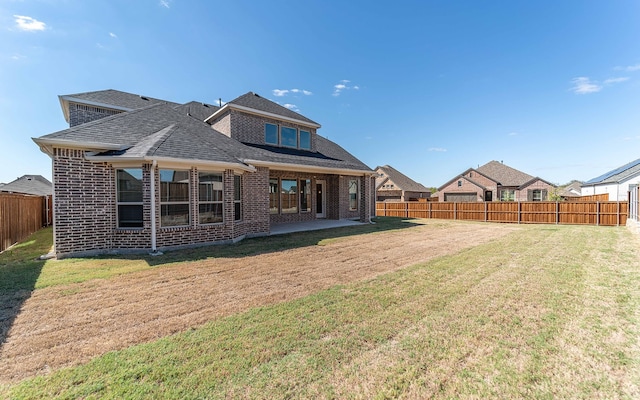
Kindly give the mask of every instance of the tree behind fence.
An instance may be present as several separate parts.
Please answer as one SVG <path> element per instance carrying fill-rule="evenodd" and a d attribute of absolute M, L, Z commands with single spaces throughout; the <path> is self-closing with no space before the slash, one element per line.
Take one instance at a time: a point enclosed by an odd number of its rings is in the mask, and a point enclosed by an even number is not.
<path fill-rule="evenodd" d="M 0 252 L 4 250 L 45 226 L 51 224 L 51 196 L 34 196 L 21 194 L 5 193 L 0 193 Z"/>

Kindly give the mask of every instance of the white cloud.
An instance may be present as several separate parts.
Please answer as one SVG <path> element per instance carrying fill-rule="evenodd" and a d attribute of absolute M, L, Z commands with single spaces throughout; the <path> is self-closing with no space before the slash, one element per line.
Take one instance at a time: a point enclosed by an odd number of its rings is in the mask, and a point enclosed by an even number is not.
<path fill-rule="evenodd" d="M 507 134 L 509 135 L 507 136 L 517 136 L 520 134 L 517 132 L 511 132 Z"/>
<path fill-rule="evenodd" d="M 573 86 L 570 90 L 577 94 L 586 94 L 598 92 L 602 89 L 602 86 L 597 83 L 597 81 L 592 81 L 587 77 L 577 77 L 572 80 Z"/>
<path fill-rule="evenodd" d="M 171 0 L 160 0 L 159 3 L 161 6 L 167 8 L 167 9 L 170 8 L 170 4 Z"/>
<path fill-rule="evenodd" d="M 427 150 L 430 152 L 447 152 L 447 149 L 438 147 L 432 147 Z"/>
<path fill-rule="evenodd" d="M 285 90 L 275 89 L 273 91 L 273 95 L 277 97 L 282 97 L 289 93 L 289 90 Z"/>
<path fill-rule="evenodd" d="M 287 104 L 283 104 L 283 106 L 293 111 L 298 112 L 300 112 L 299 111 L 298 107 L 294 104 L 293 104 L 285 103 Z"/>
<path fill-rule="evenodd" d="M 290 93 L 298 94 L 302 94 L 308 96 L 313 94 L 312 92 L 307 90 L 294 88 L 289 90 L 285 89 L 274 89 L 272 92 L 274 96 L 278 97 L 282 97 Z"/>
<path fill-rule="evenodd" d="M 46 29 L 46 24 L 31 17 L 27 16 L 14 15 L 15 21 L 17 25 L 20 30 L 29 31 L 42 31 Z"/>
<path fill-rule="evenodd" d="M 113 38 L 117 38 L 117 35 L 115 33 L 109 32 L 109 36 Z"/>
<path fill-rule="evenodd" d="M 619 77 L 617 78 L 612 78 L 606 79 L 603 83 L 606 85 L 614 84 L 616 83 L 620 83 L 626 81 L 630 79 L 629 77 Z"/>
<path fill-rule="evenodd" d="M 355 85 L 351 86 L 347 85 L 352 81 L 348 80 L 341 80 L 339 84 L 334 85 L 334 90 L 332 95 L 335 97 L 340 96 L 340 94 L 345 90 L 349 90 L 351 89 L 356 90 L 360 90 L 359 86 Z"/>
<path fill-rule="evenodd" d="M 15 54 L 10 57 L 13 60 L 18 61 L 26 58 L 26 56 L 19 54 Z"/>
<path fill-rule="evenodd" d="M 634 64 L 636 65 L 626 66 L 619 66 L 614 68 L 614 70 L 624 71 L 628 72 L 632 72 L 639 71 L 640 69 L 640 64 Z"/>

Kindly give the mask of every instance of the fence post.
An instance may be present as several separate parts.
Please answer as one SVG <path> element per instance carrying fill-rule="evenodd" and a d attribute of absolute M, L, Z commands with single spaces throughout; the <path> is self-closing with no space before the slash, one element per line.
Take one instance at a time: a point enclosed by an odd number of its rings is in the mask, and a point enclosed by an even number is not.
<path fill-rule="evenodd" d="M 520 224 L 521 222 L 521 206 L 522 202 L 520 201 L 518 201 L 518 212 L 517 210 L 518 222 L 516 223 Z"/>
<path fill-rule="evenodd" d="M 596 203 L 596 226 L 599 226 L 600 222 L 600 203 L 598 200 Z"/>
<path fill-rule="evenodd" d="M 432 202 L 430 201 L 426 204 L 428 204 L 428 218 L 430 219 L 432 218 L 431 213 L 431 208 L 432 210 L 431 204 Z"/>
<path fill-rule="evenodd" d="M 457 212 L 456 214 L 457 208 L 457 202 L 454 202 L 454 206 L 453 215 L 454 216 L 453 220 L 456 220 L 457 218 Z"/>
<path fill-rule="evenodd" d="M 617 222 L 616 226 L 620 226 L 620 201 L 618 201 L 617 204 Z"/>
<path fill-rule="evenodd" d="M 559 203 L 560 202 L 556 201 L 556 225 L 560 224 L 559 223 Z"/>
<path fill-rule="evenodd" d="M 408 208 L 409 203 L 407 202 L 403 203 L 405 204 L 405 213 L 406 217 L 404 218 L 409 218 L 409 206 Z"/>

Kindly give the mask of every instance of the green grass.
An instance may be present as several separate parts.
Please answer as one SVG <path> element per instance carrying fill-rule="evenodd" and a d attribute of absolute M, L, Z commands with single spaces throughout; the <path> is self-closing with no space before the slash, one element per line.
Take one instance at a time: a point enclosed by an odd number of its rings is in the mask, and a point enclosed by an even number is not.
<path fill-rule="evenodd" d="M 0 394 L 10 398 L 375 398 L 635 398 L 640 392 L 640 354 L 637 343 L 640 332 L 640 270 L 639 239 L 623 228 L 569 226 L 549 227 L 532 225 L 492 242 L 364 282 L 339 286 L 290 302 L 254 309 L 209 323 L 204 327 L 101 356 L 86 364 L 0 388 Z M 264 242 L 249 243 L 249 255 L 288 244 L 264 238 Z M 197 257 L 209 257 L 214 250 L 203 250 Z"/>

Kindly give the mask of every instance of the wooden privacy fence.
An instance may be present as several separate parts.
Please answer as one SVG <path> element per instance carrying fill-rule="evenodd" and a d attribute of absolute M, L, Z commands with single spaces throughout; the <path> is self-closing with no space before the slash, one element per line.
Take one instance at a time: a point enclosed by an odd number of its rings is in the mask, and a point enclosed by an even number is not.
<path fill-rule="evenodd" d="M 52 220 L 51 201 L 51 196 L 36 196 L 20 194 L 6 193 L 0 193 L 0 251 L 3 251 L 10 246 L 16 243 L 45 226 L 50 225 Z"/>
<path fill-rule="evenodd" d="M 579 224 L 613 226 L 625 225 L 628 211 L 628 202 L 619 202 L 581 201 L 577 202 L 425 202 L 376 202 L 376 216 L 391 216 L 409 218 L 428 218 L 513 223 L 558 224 Z"/>

